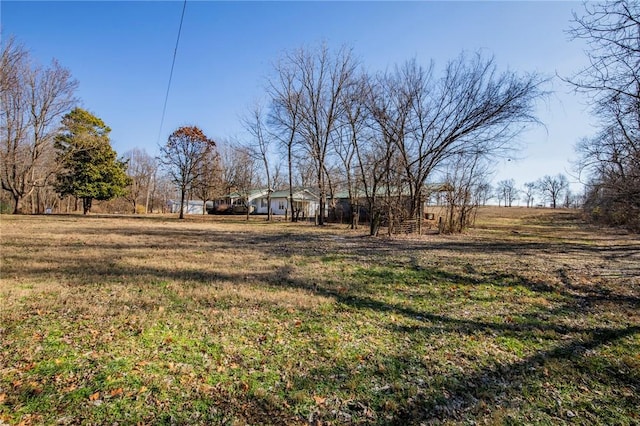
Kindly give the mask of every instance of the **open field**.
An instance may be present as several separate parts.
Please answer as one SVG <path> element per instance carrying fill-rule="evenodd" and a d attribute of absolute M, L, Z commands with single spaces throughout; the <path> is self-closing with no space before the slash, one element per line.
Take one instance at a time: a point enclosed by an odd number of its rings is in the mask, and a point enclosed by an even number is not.
<path fill-rule="evenodd" d="M 640 424 L 640 236 L 586 227 L 573 212 L 518 208 L 481 210 L 476 229 L 457 236 L 374 238 L 335 224 L 321 229 L 312 226 L 214 217 L 193 217 L 183 221 L 167 217 L 1 216 L 0 307 L 0 424 L 313 424 Z"/>

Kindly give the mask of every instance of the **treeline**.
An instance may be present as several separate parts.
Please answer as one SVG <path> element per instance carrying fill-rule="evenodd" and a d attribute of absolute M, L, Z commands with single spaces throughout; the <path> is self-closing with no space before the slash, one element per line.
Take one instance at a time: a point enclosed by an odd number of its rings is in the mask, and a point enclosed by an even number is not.
<path fill-rule="evenodd" d="M 554 208 L 562 207 L 567 208 L 578 208 L 582 206 L 584 201 L 584 194 L 573 194 L 569 187 L 569 181 L 566 175 L 561 173 L 556 175 L 545 175 L 536 181 L 524 183 L 523 188 L 518 188 L 514 179 L 507 179 L 497 182 L 495 188 L 488 187 L 486 194 L 486 200 L 494 198 L 498 201 L 499 206 L 511 207 L 514 202 L 521 200 L 526 204 L 526 207 L 543 206 L 548 206 Z"/>
<path fill-rule="evenodd" d="M 119 157 L 112 148 L 109 134 L 111 130 L 102 120 L 91 113 L 76 106 L 79 101 L 75 94 L 78 84 L 69 71 L 54 60 L 46 67 L 34 62 L 27 49 L 12 38 L 8 38 L 3 46 L 0 61 L 0 135 L 1 139 L 0 154 L 0 212 L 5 213 L 24 213 L 41 214 L 50 211 L 60 212 L 91 211 L 94 199 L 105 201 L 102 207 L 107 212 L 131 213 L 165 212 L 168 200 L 176 195 L 175 185 L 159 167 L 158 159 L 142 150 L 134 149 Z"/>
<path fill-rule="evenodd" d="M 494 60 L 478 54 L 457 56 L 439 74 L 433 64 L 425 68 L 412 59 L 386 73 L 368 74 L 349 48 L 333 50 L 324 45 L 285 52 L 277 63 L 266 92 L 267 107 L 256 106 L 243 121 L 248 137 L 232 149 L 236 162 L 233 176 L 220 177 L 228 168 L 220 166 L 217 180 L 213 174 L 211 179 L 242 193 L 261 183 L 274 190 L 282 187 L 279 176 L 286 176 L 290 195 L 289 205 L 294 205 L 292 195 L 295 185 L 312 186 L 320 198 L 318 221 L 321 226 L 336 207 L 336 198 L 348 199 L 349 216 L 356 218 L 363 207 L 369 219 L 371 234 L 376 234 L 380 225 L 385 225 L 389 232 L 406 221 L 422 219 L 424 206 L 435 191 L 445 195 L 447 210 L 443 231 L 460 231 L 473 219 L 472 211 L 480 204 L 479 196 L 489 177 L 490 163 L 516 149 L 514 139 L 528 124 L 537 122 L 533 112 L 536 100 L 542 96 L 544 79 L 537 75 L 498 71 Z M 208 155 L 205 142 L 200 150 L 186 145 L 187 139 L 177 149 L 171 137 L 163 151 L 162 163 L 169 166 L 174 181 L 181 189 L 181 196 L 200 187 L 216 188 L 216 185 L 202 185 L 201 179 L 189 179 L 182 166 L 196 162 L 194 158 Z M 286 162 L 286 171 L 281 173 L 282 162 L 273 164 L 274 151 Z M 215 155 L 208 161 L 198 161 L 200 169 L 217 162 Z M 194 152 L 191 159 L 184 158 L 187 151 Z M 191 176 L 202 173 L 191 171 Z"/>
<path fill-rule="evenodd" d="M 9 39 L 2 52 L 2 149 L 0 161 L 3 199 L 10 198 L 12 211 L 40 213 L 47 207 L 57 207 L 60 212 L 81 201 L 86 213 L 93 199 L 106 200 L 116 197 L 117 209 L 139 213 L 163 210 L 169 198 L 209 200 L 236 191 L 247 196 L 252 188 L 289 189 L 291 206 L 294 187 L 313 187 L 320 198 L 319 224 L 332 215 L 338 198 L 348 200 L 349 215 L 356 225 L 359 212 L 366 211 L 372 235 L 384 224 L 389 232 L 406 221 L 421 221 L 425 204 L 436 191 L 447 208 L 443 231 L 459 232 L 473 220 L 475 209 L 491 195 L 490 174 L 497 159 L 509 157 L 518 147 L 515 139 L 528 125 L 538 123 L 534 113 L 536 101 L 545 95 L 545 78 L 535 73 L 500 72 L 493 58 L 464 52 L 439 69 L 432 63 L 423 65 L 412 59 L 385 72 L 369 73 L 350 48 L 331 49 L 323 44 L 283 52 L 272 71 L 265 93 L 266 103 L 248 112 L 243 122 L 248 136 L 236 142 L 212 141 L 204 135 L 206 149 L 193 151 L 189 169 L 179 170 L 189 147 L 195 126 L 178 128 L 160 148 L 160 158 L 135 149 L 117 159 L 113 150 L 104 150 L 109 170 L 126 170 L 126 180 L 106 172 L 111 185 L 127 184 L 125 190 L 70 178 L 91 175 L 70 162 L 73 155 L 83 160 L 82 149 L 61 139 L 72 131 L 64 120 L 77 102 L 74 93 L 78 83 L 55 61 L 48 67 L 33 66 L 25 49 Z M 588 6 L 585 18 L 575 17 L 574 37 L 587 39 L 592 45 L 590 66 L 569 79 L 578 89 L 592 94 L 594 110 L 603 124 L 599 135 L 582 141 L 578 146 L 580 171 L 588 178 L 583 204 L 592 220 L 640 229 L 639 155 L 640 91 L 637 41 L 639 34 L 637 1 L 619 1 Z M 517 191 L 511 181 L 499 182 L 492 195 L 507 206 L 522 194 L 530 206 L 538 196 L 553 206 L 579 204 L 576 196 L 567 193 L 567 178 L 562 175 L 545 177 Z M 90 137 L 109 145 L 108 131 Z"/>
<path fill-rule="evenodd" d="M 323 223 L 338 190 L 346 192 L 353 208 L 364 203 L 371 220 L 371 232 L 376 234 L 378 225 L 386 222 L 390 228 L 404 220 L 421 217 L 422 207 L 432 192 L 426 184 L 439 181 L 449 207 L 447 230 L 461 230 L 468 222 L 471 210 L 479 204 L 477 192 L 487 178 L 490 162 L 516 148 L 513 141 L 526 124 L 537 122 L 533 114 L 535 101 L 542 95 L 543 80 L 539 75 L 499 72 L 493 59 L 477 54 L 461 54 L 438 72 L 432 63 L 425 67 L 411 60 L 386 73 L 367 74 L 350 49 L 331 50 L 325 45 L 286 52 L 278 62 L 267 90 L 268 106 L 254 109 L 243 122 L 250 137 L 235 144 L 215 144 L 206 161 L 198 161 L 185 185 L 171 170 L 171 155 L 164 151 L 171 143 L 171 137 L 158 159 L 136 149 L 117 159 L 110 146 L 100 155 L 108 157 L 108 166 L 87 155 L 100 144 L 109 145 L 108 128 L 99 118 L 77 108 L 69 112 L 77 102 L 74 93 L 78 83 L 55 61 L 47 68 L 33 65 L 25 49 L 10 39 L 2 53 L 2 188 L 12 199 L 13 211 L 39 213 L 49 206 L 63 210 L 80 200 L 87 213 L 93 199 L 104 200 L 120 197 L 130 202 L 132 211 L 153 211 L 167 186 L 180 189 L 182 199 L 197 196 L 205 200 L 228 191 L 265 185 L 270 188 L 302 186 L 313 186 L 320 197 L 319 224 Z M 273 161 L 273 152 L 279 152 L 286 163 L 284 173 Z M 127 180 L 112 174 L 126 169 Z M 81 144 L 87 137 L 93 141 L 92 148 Z M 89 182 L 97 176 L 107 182 Z M 127 185 L 126 191 L 111 185 Z"/>
<path fill-rule="evenodd" d="M 578 158 L 577 167 L 584 179 L 587 187 L 584 203 L 585 212 L 592 221 L 609 225 L 623 226 L 636 232 L 640 231 L 640 2 L 631 0 L 620 0 L 603 3 L 586 3 L 586 13 L 583 17 L 574 16 L 574 24 L 570 32 L 574 38 L 586 40 L 588 47 L 589 66 L 581 70 L 569 79 L 576 89 L 589 95 L 594 115 L 598 119 L 600 131 L 594 136 L 582 139 L 577 146 Z"/>

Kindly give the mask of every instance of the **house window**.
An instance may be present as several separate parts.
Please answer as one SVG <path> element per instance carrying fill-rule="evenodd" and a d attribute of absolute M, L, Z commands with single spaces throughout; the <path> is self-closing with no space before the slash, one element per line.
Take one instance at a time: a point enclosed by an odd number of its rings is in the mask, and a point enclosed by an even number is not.
<path fill-rule="evenodd" d="M 278 207 L 279 211 L 280 209 L 281 211 L 286 209 L 286 202 L 282 200 L 283 201 L 279 201 Z"/>
<path fill-rule="evenodd" d="M 261 199 L 261 208 L 266 208 L 267 206 L 267 201 L 265 199 Z"/>

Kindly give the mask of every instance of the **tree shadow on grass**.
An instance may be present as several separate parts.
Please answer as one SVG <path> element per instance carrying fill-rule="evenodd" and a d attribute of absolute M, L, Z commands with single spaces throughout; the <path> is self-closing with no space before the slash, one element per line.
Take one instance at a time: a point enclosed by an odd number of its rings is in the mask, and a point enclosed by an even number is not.
<path fill-rule="evenodd" d="M 407 326 L 389 325 L 390 331 L 408 336 L 419 334 L 421 338 L 444 333 L 461 333 L 471 336 L 479 333 L 496 337 L 505 336 L 525 341 L 549 330 L 559 335 L 546 343 L 554 345 L 512 362 L 502 361 L 464 373 L 452 372 L 440 379 L 438 388 L 420 387 L 424 381 L 418 380 L 418 393 L 405 399 L 391 417 L 385 417 L 384 424 L 415 424 L 420 422 L 469 421 L 485 416 L 496 410 L 517 409 L 524 404 L 521 393 L 524 386 L 538 399 L 543 411 L 538 420 L 569 421 L 579 412 L 584 416 L 592 415 L 597 421 L 600 415 L 607 417 L 633 413 L 639 402 L 640 376 L 638 371 L 620 371 L 621 367 L 594 355 L 599 349 L 607 347 L 628 337 L 640 334 L 640 324 L 630 324 L 620 327 L 567 325 L 559 320 L 563 317 L 584 315 L 582 308 L 586 299 L 591 306 L 600 303 L 603 298 L 566 293 L 562 295 L 565 302 L 558 307 L 546 311 L 547 320 L 541 321 L 533 314 L 525 314 L 518 323 L 498 322 L 461 318 L 429 312 L 383 301 L 366 295 L 340 292 L 332 288 L 320 287 L 317 292 L 353 309 L 400 315 L 420 324 Z M 547 366 L 560 363 L 568 372 L 577 376 L 563 379 L 571 386 L 579 387 L 583 380 L 594 380 L 612 389 L 628 388 L 633 391 L 622 398 L 603 397 L 597 413 L 588 413 L 595 407 L 578 401 L 572 406 L 558 407 L 556 400 L 545 394 L 545 386 L 554 387 L 548 383 Z M 312 372 L 311 382 L 323 380 L 344 373 L 345 367 L 333 371 L 319 370 Z M 388 365 L 408 365 L 412 362 L 403 354 L 385 354 Z M 639 306 L 637 298 L 630 299 L 621 297 L 613 300 L 627 303 L 635 309 Z M 289 280 L 284 284 L 309 289 L 308 283 Z M 339 421 L 335 411 L 322 414 L 330 421 Z M 362 410 L 358 408 L 355 412 L 346 412 L 347 418 L 356 418 Z M 379 414 L 384 413 L 379 403 L 374 408 Z M 597 366 L 589 364 L 594 356 L 598 359 Z M 578 395 L 580 390 L 571 390 Z"/>
<path fill-rule="evenodd" d="M 562 301 L 555 306 L 522 313 L 516 322 L 487 321 L 482 319 L 470 319 L 426 311 L 406 304 L 396 304 L 373 297 L 361 291 L 341 292 L 330 286 L 315 288 L 317 292 L 353 309 L 400 315 L 419 325 L 389 325 L 389 329 L 396 333 L 430 335 L 444 332 L 472 335 L 479 333 L 516 338 L 523 341 L 551 331 L 558 335 L 549 342 L 558 342 L 553 348 L 541 350 L 516 362 L 483 368 L 468 375 L 454 375 L 446 380 L 448 384 L 441 392 L 426 399 L 413 399 L 393 422 L 399 424 L 428 420 L 460 419 L 466 412 L 480 413 L 478 408 L 519 390 L 514 384 L 521 386 L 523 381 L 530 385 L 542 383 L 546 380 L 544 369 L 547 364 L 560 361 L 615 388 L 628 385 L 636 394 L 628 395 L 619 402 L 619 407 L 628 413 L 634 413 L 633 407 L 639 403 L 640 379 L 638 372 L 620 373 L 620 366 L 609 364 L 592 368 L 589 364 L 589 359 L 595 351 L 631 336 L 640 334 L 640 325 L 623 321 L 619 326 L 572 325 L 566 318 L 579 318 L 588 314 L 589 308 L 597 308 L 611 303 L 633 311 L 640 307 L 640 298 L 621 294 L 591 286 L 575 286 L 567 276 L 562 287 L 544 285 L 514 274 L 503 275 L 495 273 L 488 274 L 486 280 L 481 278 L 474 282 L 463 276 L 444 271 L 429 271 L 429 278 L 440 278 L 460 286 L 470 286 L 505 279 L 509 286 L 520 285 L 533 291 L 552 295 Z M 284 284 L 312 290 L 308 283 L 288 279 Z M 501 383 L 498 390 L 487 388 L 486 383 Z M 497 398 L 485 397 L 498 391 Z M 552 410 L 551 416 L 557 415 L 556 410 Z M 401 356 L 396 362 L 404 362 Z"/>

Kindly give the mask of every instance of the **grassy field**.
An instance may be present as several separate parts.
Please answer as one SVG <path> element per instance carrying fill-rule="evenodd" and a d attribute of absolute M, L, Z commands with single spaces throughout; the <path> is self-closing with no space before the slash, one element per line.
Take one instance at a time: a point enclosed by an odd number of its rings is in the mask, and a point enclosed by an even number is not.
<path fill-rule="evenodd" d="M 0 424 L 110 424 L 312 424 L 640 424 L 640 236 L 586 227 L 573 212 L 518 208 L 481 210 L 476 227 L 464 235 L 376 238 L 334 224 L 320 229 L 310 225 L 266 222 L 258 217 L 247 223 L 219 217 L 192 217 L 183 221 L 167 217 L 1 216 L 0 335 Z"/>

